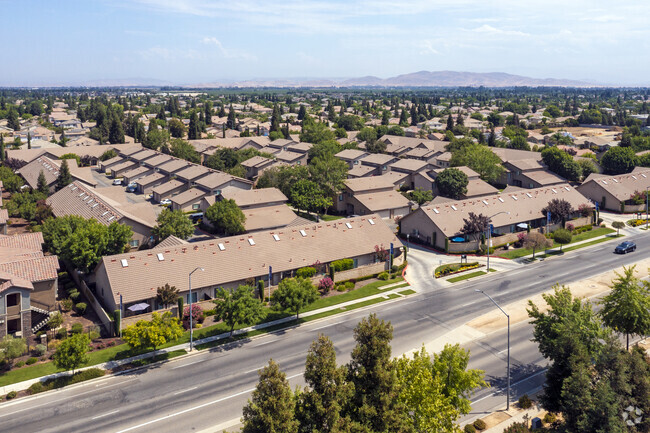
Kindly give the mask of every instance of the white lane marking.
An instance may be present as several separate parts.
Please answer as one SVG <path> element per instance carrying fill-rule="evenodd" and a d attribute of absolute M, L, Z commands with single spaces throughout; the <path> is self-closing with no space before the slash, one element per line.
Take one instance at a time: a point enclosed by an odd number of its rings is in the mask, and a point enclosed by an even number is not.
<path fill-rule="evenodd" d="M 301 376 L 303 376 L 304 373 L 301 373 L 297 374 L 290 376 L 286 378 L 287 380 Z"/>
<path fill-rule="evenodd" d="M 317 328 L 312 329 L 312 331 L 315 331 L 329 327 L 337 325 L 346 322 L 344 321 L 339 321 L 334 323 L 321 326 Z"/>
<path fill-rule="evenodd" d="M 99 390 L 94 389 L 92 390 L 62 398 L 50 401 L 37 405 L 28 407 L 21 409 L 5 414 L 0 415 L 0 419 L 1 418 L 25 411 L 52 404 L 72 398 L 75 398 L 85 394 L 94 393 Z M 140 379 L 135 378 L 129 380 L 109 385 L 107 387 L 119 385 L 139 380 Z M 26 399 L 21 402 L 28 403 L 32 401 L 31 399 Z M 47 397 L 47 395 L 43 395 L 43 397 Z M 98 391 L 104 391 L 103 389 Z"/>
<path fill-rule="evenodd" d="M 546 368 L 534 374 L 524 378 L 514 383 L 511 383 L 511 388 L 521 383 L 531 379 L 541 374 L 546 373 Z M 471 403 L 474 404 L 491 397 L 495 395 L 496 393 L 504 390 L 506 388 L 502 388 L 489 394 L 477 400 L 472 401 Z"/>
<path fill-rule="evenodd" d="M 196 385 L 195 387 L 190 388 L 173 393 L 173 395 L 178 395 L 187 392 L 197 389 Z"/>
<path fill-rule="evenodd" d="M 246 374 L 259 371 L 262 367 L 260 367 L 250 370 L 244 372 L 244 374 Z"/>
<path fill-rule="evenodd" d="M 113 411 L 100 415 L 96 416 L 91 418 L 91 420 L 94 420 L 108 416 L 119 412 L 119 410 L 113 410 Z"/>
<path fill-rule="evenodd" d="M 250 347 L 253 348 L 254 348 L 262 346 L 278 341 L 279 340 L 271 340 L 252 346 Z"/>
<path fill-rule="evenodd" d="M 198 360 L 187 364 L 179 365 L 181 366 L 172 367 L 171 370 L 172 370 L 184 367 L 195 364 L 206 361 L 204 359 L 202 360 Z"/>
<path fill-rule="evenodd" d="M 461 308 L 464 307 L 477 303 L 479 301 L 474 301 L 461 305 Z"/>
<path fill-rule="evenodd" d="M 116 433 L 123 433 L 145 427 L 158 422 L 185 414 L 223 401 L 246 394 L 252 392 L 256 388 L 251 388 L 235 394 L 205 403 L 197 406 L 174 413 L 163 417 L 152 420 L 121 430 Z"/>

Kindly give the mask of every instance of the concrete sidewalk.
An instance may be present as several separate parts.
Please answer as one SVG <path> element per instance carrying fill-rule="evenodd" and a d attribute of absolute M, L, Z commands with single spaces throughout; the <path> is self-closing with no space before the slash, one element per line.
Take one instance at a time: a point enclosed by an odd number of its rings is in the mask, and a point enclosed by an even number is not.
<path fill-rule="evenodd" d="M 409 284 L 408 281 L 404 280 L 380 288 L 381 293 L 333 305 L 309 312 L 301 313 L 300 317 L 303 318 L 315 316 L 327 312 L 343 308 L 378 298 L 390 299 L 390 295 L 394 295 L 393 298 L 398 299 L 405 296 L 398 293 L 405 290 L 414 289 L 411 287 L 396 287 L 405 284 Z M 77 369 L 76 371 L 80 371 L 92 368 L 98 368 L 106 370 L 111 370 L 132 362 L 155 357 L 163 354 L 181 350 L 189 351 L 189 343 L 185 343 L 124 359 L 107 362 Z M 12 391 L 19 391 L 24 390 L 36 382 L 42 382 L 49 379 L 70 375 L 70 372 L 66 371 L 24 381 L 0 387 L 0 396 Z M 295 316 L 290 316 L 284 318 L 269 322 L 240 329 L 233 332 L 233 336 L 241 335 L 251 331 L 267 329 L 282 324 L 288 324 L 295 321 Z M 224 333 L 194 341 L 195 346 L 229 338 L 230 334 L 226 332 Z"/>

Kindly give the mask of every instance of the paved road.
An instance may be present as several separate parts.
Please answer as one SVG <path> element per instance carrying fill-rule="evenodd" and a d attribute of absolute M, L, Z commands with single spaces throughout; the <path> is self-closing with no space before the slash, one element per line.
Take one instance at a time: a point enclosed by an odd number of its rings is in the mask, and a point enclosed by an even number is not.
<path fill-rule="evenodd" d="M 639 247 L 634 255 L 618 256 L 612 254 L 613 242 L 601 244 L 571 253 L 564 257 L 522 266 L 520 270 L 492 274 L 479 280 L 444 288 L 427 278 L 435 258 L 424 252 L 413 251 L 408 258 L 414 271 L 410 274 L 422 292 L 407 298 L 383 303 L 247 341 L 242 341 L 152 368 L 0 405 L 0 431 L 41 432 L 142 432 L 153 431 L 162 432 L 219 431 L 236 422 L 257 378 L 257 371 L 271 357 L 278 361 L 294 386 L 301 383 L 306 351 L 310 343 L 320 332 L 329 335 L 335 344 L 340 363 L 347 362 L 353 345 L 352 330 L 358 321 L 372 311 L 394 324 L 393 354 L 400 354 L 416 348 L 493 309 L 493 305 L 485 298 L 474 292 L 475 287 L 489 291 L 499 303 L 506 304 L 546 290 L 556 282 L 565 283 L 582 279 L 631 262 L 650 257 L 650 238 L 637 233 L 627 237 L 636 241 Z M 482 391 L 475 396 L 475 411 L 489 410 L 505 398 L 498 393 L 505 376 L 505 336 L 498 332 L 468 346 L 472 351 L 471 367 L 484 369 L 494 385 L 492 389 Z M 512 336 L 513 382 L 518 390 L 524 392 L 539 385 L 540 374 L 527 381 L 520 382 L 545 365 L 530 337 L 529 324 L 514 326 Z"/>

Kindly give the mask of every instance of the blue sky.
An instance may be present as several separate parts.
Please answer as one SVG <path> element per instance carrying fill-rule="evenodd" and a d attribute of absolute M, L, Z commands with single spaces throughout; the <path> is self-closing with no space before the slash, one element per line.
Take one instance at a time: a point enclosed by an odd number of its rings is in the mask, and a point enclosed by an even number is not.
<path fill-rule="evenodd" d="M 594 82 L 627 85 L 650 85 L 650 28 L 648 21 L 650 1 L 529 0 L 241 0 L 0 0 L 3 22 L 0 28 L 3 63 L 0 85 L 41 85 L 74 84 L 103 79 L 149 78 L 184 84 L 256 78 L 390 76 L 422 70 L 448 70 L 482 72 L 505 72 L 540 78 L 584 79 Z"/>

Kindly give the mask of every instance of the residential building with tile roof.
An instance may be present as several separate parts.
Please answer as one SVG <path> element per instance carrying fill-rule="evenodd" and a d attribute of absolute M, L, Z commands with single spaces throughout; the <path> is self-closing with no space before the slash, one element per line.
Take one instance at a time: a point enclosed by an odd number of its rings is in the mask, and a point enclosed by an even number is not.
<path fill-rule="evenodd" d="M 637 195 L 644 196 L 646 190 L 650 188 L 650 169 L 642 167 L 637 167 L 633 172 L 619 175 L 606 175 L 595 173 L 590 174 L 577 189 L 594 203 L 598 203 L 600 209 L 609 210 L 617 212 L 645 212 L 645 201 L 633 200 L 633 196 Z"/>
<path fill-rule="evenodd" d="M 248 279 L 263 280 L 268 284 L 269 272 L 272 276 L 271 285 L 277 285 L 281 279 L 295 275 L 297 269 L 318 262 L 326 266 L 333 261 L 345 258 L 352 259 L 356 268 L 371 264 L 376 261 L 375 246 L 382 245 L 386 248 L 393 244 L 397 264 L 402 262 L 402 244 L 387 225 L 375 214 L 362 217 L 304 225 L 173 246 L 104 257 L 95 270 L 96 292 L 102 298 L 107 309 L 112 311 L 117 307 L 121 294 L 125 307 L 138 302 L 148 302 L 154 310 L 161 306 L 156 304 L 156 288 L 167 283 L 178 288 L 181 296 L 187 299 L 188 293 L 187 275 L 198 266 L 203 267 L 205 271 L 193 275 L 192 288 L 198 299 L 209 299 L 215 297 L 215 290 L 220 287 L 231 288 L 243 283 Z"/>

